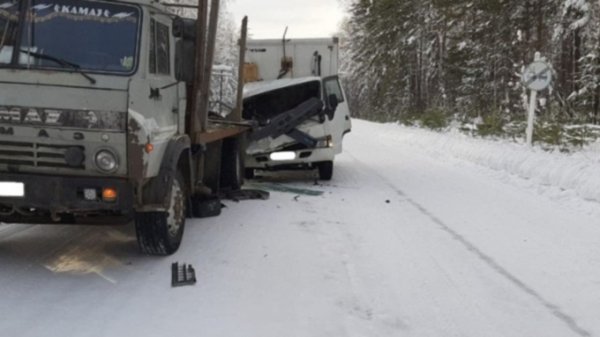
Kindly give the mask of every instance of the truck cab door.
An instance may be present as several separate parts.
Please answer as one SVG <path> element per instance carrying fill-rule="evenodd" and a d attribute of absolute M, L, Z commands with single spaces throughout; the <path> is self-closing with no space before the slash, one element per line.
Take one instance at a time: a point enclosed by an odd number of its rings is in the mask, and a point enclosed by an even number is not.
<path fill-rule="evenodd" d="M 160 159 L 164 153 L 169 142 L 181 130 L 183 117 L 180 111 L 180 101 L 179 96 L 184 93 L 174 75 L 174 54 L 175 48 L 172 40 L 171 21 L 167 16 L 160 14 L 154 14 L 147 18 L 149 24 L 145 25 L 147 30 L 144 34 L 140 57 L 145 62 L 140 62 L 141 66 L 147 68 L 141 70 L 138 75 L 131 80 L 130 85 L 129 114 L 130 123 L 133 118 L 142 132 L 132 138 L 143 145 L 150 142 L 154 150 L 148 154 L 144 154 L 144 177 L 152 177 L 157 175 L 160 167 Z"/>
<path fill-rule="evenodd" d="M 323 86 L 325 101 L 331 95 L 335 95 L 338 101 L 338 105 L 333 115 L 333 118 L 330 118 L 332 135 L 334 143 L 334 147 L 337 153 L 341 152 L 343 136 L 351 130 L 351 122 L 348 102 L 341 87 L 338 76 L 331 76 L 323 79 Z"/>

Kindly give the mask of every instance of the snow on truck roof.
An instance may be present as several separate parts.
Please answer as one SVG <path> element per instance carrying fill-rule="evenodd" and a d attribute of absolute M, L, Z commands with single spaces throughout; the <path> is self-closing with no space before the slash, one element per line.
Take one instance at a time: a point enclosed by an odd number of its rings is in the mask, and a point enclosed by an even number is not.
<path fill-rule="evenodd" d="M 320 82 L 321 78 L 312 76 L 310 77 L 306 77 L 291 79 L 284 79 L 268 81 L 264 81 L 248 83 L 244 86 L 244 98 L 252 97 L 258 95 L 271 91 L 277 90 L 283 88 L 297 85 L 310 82 L 316 81 Z"/>
<path fill-rule="evenodd" d="M 331 38 L 304 38 L 286 39 L 286 44 L 293 44 L 297 45 L 304 44 L 325 44 L 329 43 L 338 44 L 340 39 L 337 37 L 333 37 Z M 276 39 L 249 39 L 247 43 L 249 46 L 262 45 L 282 45 L 282 38 Z"/>
<path fill-rule="evenodd" d="M 114 0 L 110 1 L 107 1 L 111 3 L 134 4 L 142 6 L 149 7 L 160 10 L 171 15 L 174 15 L 168 12 L 169 5 L 175 5 L 179 4 L 172 0 L 156 1 L 158 0 Z M 88 0 L 94 2 L 102 2 L 106 0 Z M 191 5 L 196 5 L 198 1 L 192 1 Z"/>

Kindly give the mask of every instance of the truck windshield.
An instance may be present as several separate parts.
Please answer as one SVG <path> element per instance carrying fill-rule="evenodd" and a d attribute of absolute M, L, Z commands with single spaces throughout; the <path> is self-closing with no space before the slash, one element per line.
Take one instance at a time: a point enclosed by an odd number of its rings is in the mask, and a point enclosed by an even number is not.
<path fill-rule="evenodd" d="M 18 29 L 19 9 L 19 4 L 15 1 L 8 1 L 0 4 L 0 63 L 9 63 L 11 59 L 12 55 L 13 46 L 15 46 Z"/>
<path fill-rule="evenodd" d="M 132 73 L 136 66 L 140 12 L 139 7 L 111 2 L 72 0 L 28 0 L 14 1 L 0 0 L 0 64 L 31 68 L 66 68 L 52 59 L 63 60 L 78 67 L 83 70 L 93 72 Z M 25 15 L 20 14 L 25 10 Z"/>
<path fill-rule="evenodd" d="M 262 125 L 267 124 L 269 120 L 300 105 L 304 102 L 312 98 L 320 98 L 320 92 L 321 88 L 319 80 L 288 86 L 286 86 L 272 90 L 244 99 L 243 108 L 243 118 L 247 120 L 256 120 Z"/>

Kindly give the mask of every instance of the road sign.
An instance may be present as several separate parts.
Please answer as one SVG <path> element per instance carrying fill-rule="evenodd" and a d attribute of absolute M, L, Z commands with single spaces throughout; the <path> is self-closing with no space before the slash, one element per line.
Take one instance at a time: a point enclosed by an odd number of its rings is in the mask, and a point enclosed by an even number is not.
<path fill-rule="evenodd" d="M 549 87 L 552 81 L 552 69 L 550 65 L 545 62 L 541 61 L 535 61 L 526 68 L 522 76 L 522 80 L 524 84 L 528 89 L 536 91 L 540 91 L 544 90 Z"/>
<path fill-rule="evenodd" d="M 533 135 L 535 120 L 535 112 L 537 108 L 537 98 L 538 92 L 547 89 L 550 85 L 552 81 L 552 75 L 553 75 L 551 66 L 542 58 L 540 52 L 535 52 L 534 62 L 529 65 L 525 70 L 522 76 L 522 83 L 531 91 L 528 115 L 528 123 L 526 133 L 527 142 L 529 146 L 533 146 Z"/>

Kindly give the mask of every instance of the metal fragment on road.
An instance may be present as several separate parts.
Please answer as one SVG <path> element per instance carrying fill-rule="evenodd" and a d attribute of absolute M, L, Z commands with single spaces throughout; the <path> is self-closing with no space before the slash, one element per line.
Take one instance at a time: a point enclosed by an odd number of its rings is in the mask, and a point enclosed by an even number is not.
<path fill-rule="evenodd" d="M 172 287 L 177 287 L 190 285 L 194 285 L 196 282 L 195 269 L 190 265 L 184 264 L 180 266 L 178 262 L 172 263 Z"/>
<path fill-rule="evenodd" d="M 223 193 L 223 199 L 226 199 L 238 202 L 245 200 L 267 200 L 271 197 L 269 192 L 257 189 L 240 189 L 242 190 L 230 191 Z"/>

